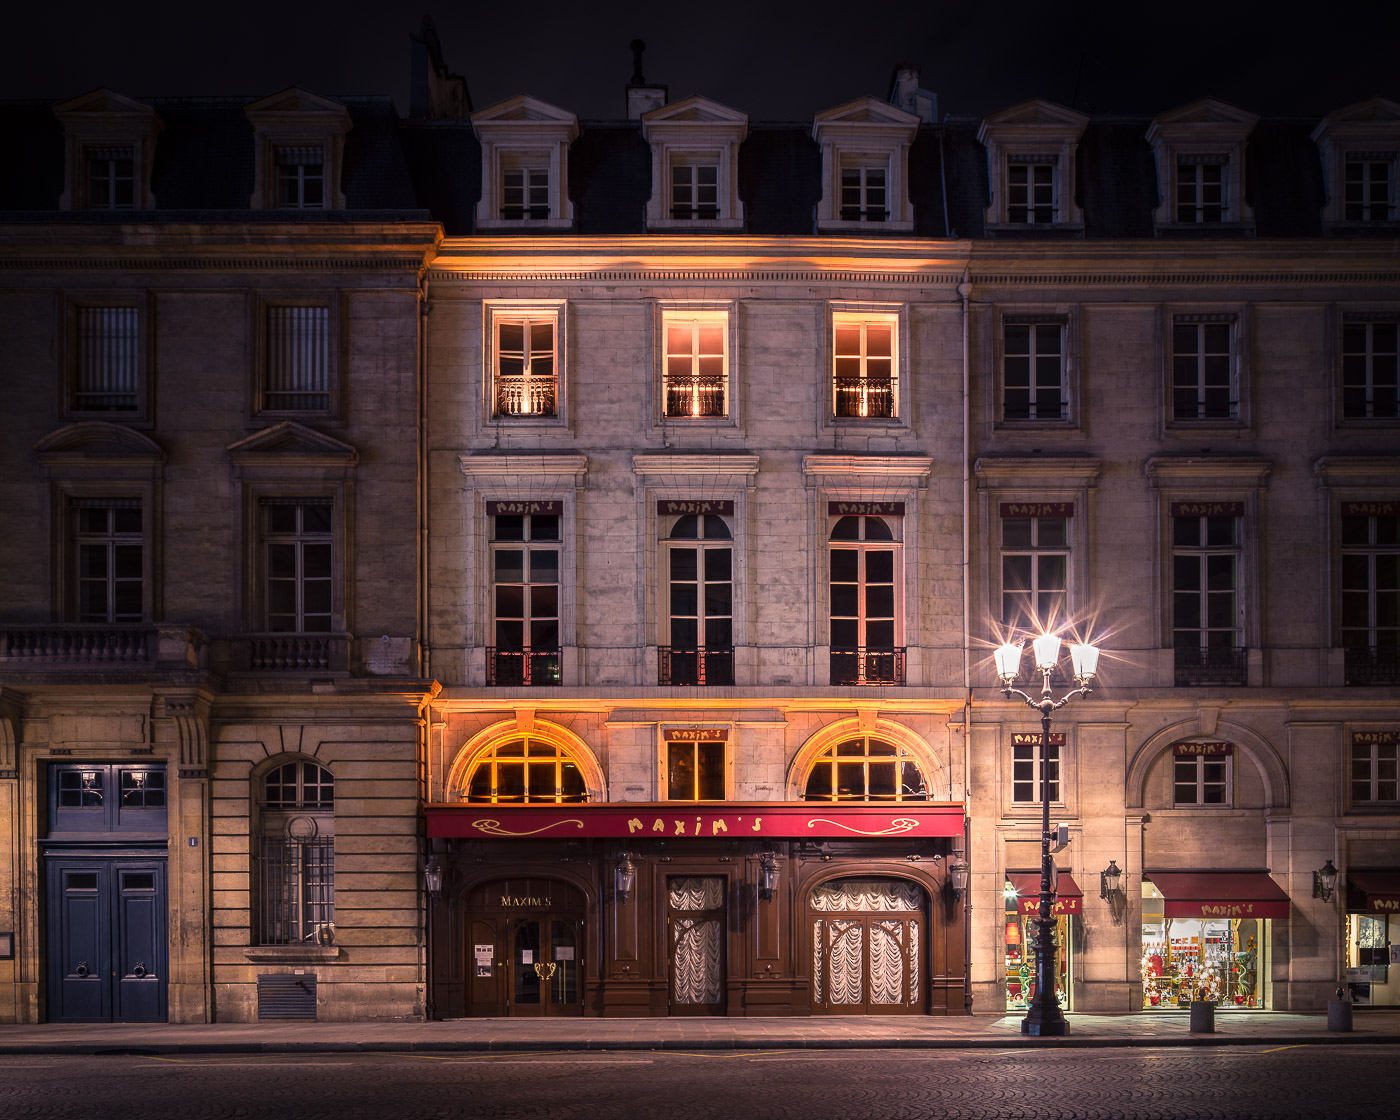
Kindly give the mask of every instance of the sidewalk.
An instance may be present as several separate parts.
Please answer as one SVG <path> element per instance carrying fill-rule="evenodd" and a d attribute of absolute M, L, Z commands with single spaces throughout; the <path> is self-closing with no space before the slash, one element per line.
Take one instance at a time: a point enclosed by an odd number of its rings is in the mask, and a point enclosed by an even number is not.
<path fill-rule="evenodd" d="M 1020 1015 L 954 1017 L 543 1019 L 478 1019 L 437 1022 L 269 1022 L 226 1024 L 0 1024 L 0 1055 L 135 1053 L 153 1054 L 335 1052 L 446 1052 L 776 1049 L 972 1048 L 1362 1044 L 1400 1044 L 1400 1011 L 1357 1011 L 1352 1033 L 1327 1032 L 1325 1015 L 1272 1012 L 1233 1012 L 1217 1014 L 1214 1034 L 1191 1034 L 1187 1013 L 1168 1012 L 1113 1015 L 1069 1014 L 1070 1033 L 1066 1038 L 1032 1039 L 1020 1034 Z"/>

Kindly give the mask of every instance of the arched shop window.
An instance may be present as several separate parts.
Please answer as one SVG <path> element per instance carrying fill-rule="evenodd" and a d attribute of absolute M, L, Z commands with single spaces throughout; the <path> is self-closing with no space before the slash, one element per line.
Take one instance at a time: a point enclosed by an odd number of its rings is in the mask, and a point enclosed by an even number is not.
<path fill-rule="evenodd" d="M 861 737 L 846 740 L 827 748 L 814 761 L 809 772 L 804 792 L 805 800 L 832 801 L 924 801 L 929 799 L 925 778 L 916 762 L 909 757 L 907 750 L 877 738 Z"/>
<path fill-rule="evenodd" d="M 547 741 L 532 737 L 521 737 L 502 742 L 481 755 L 474 763 L 466 784 L 468 802 L 498 804 L 559 804 L 585 802 L 588 798 L 586 783 L 577 762 L 563 749 Z"/>
<path fill-rule="evenodd" d="M 330 770 L 316 763 L 299 759 L 275 767 L 262 778 L 260 794 L 259 901 L 260 944 L 331 943 L 334 935 L 334 781 Z"/>

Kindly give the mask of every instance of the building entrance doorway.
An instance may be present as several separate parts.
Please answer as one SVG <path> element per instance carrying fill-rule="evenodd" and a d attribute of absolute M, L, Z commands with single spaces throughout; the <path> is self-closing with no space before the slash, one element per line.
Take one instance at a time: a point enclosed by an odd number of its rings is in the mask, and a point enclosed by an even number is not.
<path fill-rule="evenodd" d="M 513 879 L 488 883 L 471 894 L 466 951 L 468 1014 L 480 1016 L 546 1016 L 582 1014 L 584 901 L 581 893 L 568 884 L 544 879 Z"/>
<path fill-rule="evenodd" d="M 670 1010 L 673 1015 L 722 1015 L 725 1011 L 725 974 L 724 949 L 726 880 L 722 877 L 670 877 L 667 888 L 667 932 L 670 985 Z"/>
<path fill-rule="evenodd" d="M 914 883 L 890 879 L 847 879 L 830 882 L 813 889 L 808 899 L 812 945 L 812 1009 L 814 1013 L 846 1014 L 905 1014 L 922 1012 L 925 1001 L 921 981 L 927 907 L 926 893 Z"/>
<path fill-rule="evenodd" d="M 75 853 L 46 859 L 47 913 L 47 978 L 48 1020 L 55 1022 L 164 1022 L 167 1014 L 166 860 L 160 858 L 95 856 Z"/>

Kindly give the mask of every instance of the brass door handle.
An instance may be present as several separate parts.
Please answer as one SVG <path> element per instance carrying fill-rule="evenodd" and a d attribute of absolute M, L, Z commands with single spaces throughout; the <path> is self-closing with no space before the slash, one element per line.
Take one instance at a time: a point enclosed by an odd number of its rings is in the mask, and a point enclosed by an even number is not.
<path fill-rule="evenodd" d="M 537 976 L 542 979 L 551 979 L 557 967 L 554 962 L 536 962 L 534 965 L 534 970 Z"/>

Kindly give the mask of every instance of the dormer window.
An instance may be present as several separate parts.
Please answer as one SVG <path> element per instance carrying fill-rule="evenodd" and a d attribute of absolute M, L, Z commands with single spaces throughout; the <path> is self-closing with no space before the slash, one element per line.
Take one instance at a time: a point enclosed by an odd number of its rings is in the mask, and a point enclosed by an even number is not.
<path fill-rule="evenodd" d="M 156 204 L 150 181 L 156 138 L 164 125 L 150 105 L 101 89 L 55 106 L 53 111 L 65 133 L 65 188 L 58 207 L 64 210 L 152 210 Z"/>
<path fill-rule="evenodd" d="M 1318 145 L 1327 187 L 1327 201 L 1322 214 L 1327 227 L 1345 227 L 1352 232 L 1380 229 L 1394 230 L 1400 221 L 1400 200 L 1397 196 L 1397 181 L 1400 177 L 1400 104 L 1379 97 L 1329 113 L 1311 135 Z"/>
<path fill-rule="evenodd" d="M 246 105 L 243 110 L 255 133 L 255 158 L 254 189 L 249 203 L 253 209 L 300 210 L 345 209 L 346 201 L 340 185 L 344 140 L 352 125 L 348 111 L 341 103 L 293 87 Z"/>
<path fill-rule="evenodd" d="M 992 235 L 1022 233 L 1029 229 L 1045 227 L 1082 232 L 1082 216 L 1075 200 L 1075 170 L 1077 147 L 1090 118 L 1065 107 L 1036 99 L 985 117 L 977 137 L 987 150 L 991 202 L 985 213 L 986 228 Z"/>
<path fill-rule="evenodd" d="M 860 230 L 875 222 L 890 233 L 913 231 L 913 207 L 909 200 L 907 182 L 908 153 L 920 123 L 919 117 L 871 97 L 864 97 L 817 115 L 813 124 L 813 136 L 822 151 L 822 196 L 817 208 L 817 226 L 820 231 Z"/>
<path fill-rule="evenodd" d="M 743 230 L 743 205 L 737 194 L 737 168 L 739 147 L 747 135 L 747 115 L 697 95 L 647 112 L 641 117 L 643 133 L 652 150 L 652 194 L 646 206 L 647 230 Z"/>
<path fill-rule="evenodd" d="M 318 147 L 281 147 L 276 150 L 278 207 L 286 209 L 320 209 L 325 207 L 324 176 L 324 148 Z"/>
<path fill-rule="evenodd" d="M 471 120 L 482 148 L 482 187 L 475 220 L 477 230 L 537 230 L 570 229 L 573 224 L 573 207 L 568 195 L 567 179 L 569 146 L 578 136 L 577 116 L 531 97 L 520 95 L 472 114 Z"/>
<path fill-rule="evenodd" d="M 1145 137 L 1154 150 L 1158 179 L 1158 205 L 1153 215 L 1157 233 L 1192 232 L 1208 226 L 1219 232 L 1253 233 L 1253 212 L 1245 202 L 1244 161 L 1246 142 L 1258 119 L 1257 115 L 1213 99 L 1206 99 L 1155 117 Z"/>
<path fill-rule="evenodd" d="M 133 147 L 128 146 L 118 147 L 94 147 L 84 151 L 87 170 L 87 208 L 101 210 L 132 209 L 134 205 L 135 188 Z"/>

